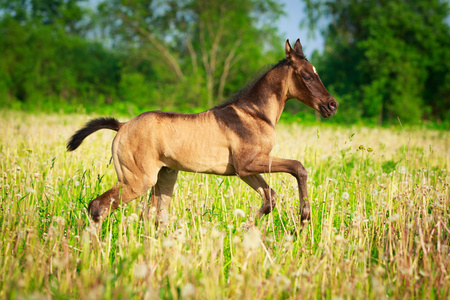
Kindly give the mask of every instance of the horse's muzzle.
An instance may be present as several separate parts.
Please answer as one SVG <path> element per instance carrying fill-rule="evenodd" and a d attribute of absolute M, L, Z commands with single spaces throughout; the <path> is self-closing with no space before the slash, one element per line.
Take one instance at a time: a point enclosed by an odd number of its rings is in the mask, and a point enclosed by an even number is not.
<path fill-rule="evenodd" d="M 332 98 L 326 102 L 324 105 L 320 105 L 319 108 L 319 112 L 321 113 L 322 117 L 327 118 L 331 116 L 332 115 L 336 114 L 336 109 L 337 111 L 338 104 L 334 98 Z"/>
<path fill-rule="evenodd" d="M 336 112 L 337 106 L 338 108 L 338 104 L 334 99 L 330 101 L 329 100 L 328 107 L 329 109 L 332 113 L 333 114 L 337 113 Z"/>

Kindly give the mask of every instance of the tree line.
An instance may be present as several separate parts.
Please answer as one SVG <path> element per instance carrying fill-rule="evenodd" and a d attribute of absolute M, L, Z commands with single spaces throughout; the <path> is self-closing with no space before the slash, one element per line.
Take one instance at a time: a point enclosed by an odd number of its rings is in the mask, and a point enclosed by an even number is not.
<path fill-rule="evenodd" d="M 211 107 L 221 102 L 245 85 L 262 66 L 273 63 L 284 57 L 283 45 L 284 39 L 278 32 L 276 21 L 283 16 L 283 7 L 275 0 L 115 0 L 92 2 L 77 0 L 0 0 L 0 102 L 3 107 L 34 110 L 71 111 L 81 107 L 85 111 L 113 110 L 129 113 L 156 108 L 189 111 Z M 404 121 L 413 123 L 423 119 L 442 121 L 449 120 L 450 84 L 450 53 L 449 4 L 443 0 L 397 0 L 385 1 L 337 0 L 331 1 L 305 0 L 308 16 L 303 24 L 321 30 L 326 42 L 324 51 L 315 53 L 309 60 L 315 64 L 324 83 L 340 103 L 340 112 L 333 121 L 356 122 L 362 119 L 374 123 L 392 122 L 398 117 Z M 311 115 L 311 111 L 295 103 L 289 103 L 288 111 Z"/>

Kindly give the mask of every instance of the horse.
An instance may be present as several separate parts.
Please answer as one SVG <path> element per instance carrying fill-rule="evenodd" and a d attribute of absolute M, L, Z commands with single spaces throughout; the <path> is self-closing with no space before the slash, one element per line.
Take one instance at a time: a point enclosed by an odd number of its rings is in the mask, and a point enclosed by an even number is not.
<path fill-rule="evenodd" d="M 237 93 L 230 101 L 200 113 L 182 113 L 155 111 L 145 112 L 124 123 L 110 117 L 93 119 L 87 123 L 67 141 L 67 151 L 75 151 L 86 137 L 100 129 L 109 129 L 117 132 L 112 144 L 112 156 L 118 180 L 113 187 L 90 202 L 87 208 L 95 225 L 99 226 L 107 215 L 118 207 L 120 203 L 125 204 L 142 195 L 152 188 L 151 205 L 156 208 L 156 226 L 167 226 L 169 219 L 169 209 L 177 176 L 179 171 L 202 173 L 230 176 L 237 176 L 262 196 L 262 204 L 258 213 L 259 217 L 271 213 L 276 204 L 276 194 L 260 174 L 280 172 L 289 173 L 297 180 L 300 204 L 299 209 L 301 229 L 311 217 L 307 188 L 307 172 L 302 163 L 296 160 L 280 158 L 269 156 L 275 143 L 275 127 L 289 99 L 297 99 L 320 113 L 322 117 L 327 118 L 336 113 L 338 104 L 324 86 L 314 66 L 306 59 L 299 38 L 292 49 L 288 39 L 285 44 L 285 58 L 281 60 L 241 92 Z"/>

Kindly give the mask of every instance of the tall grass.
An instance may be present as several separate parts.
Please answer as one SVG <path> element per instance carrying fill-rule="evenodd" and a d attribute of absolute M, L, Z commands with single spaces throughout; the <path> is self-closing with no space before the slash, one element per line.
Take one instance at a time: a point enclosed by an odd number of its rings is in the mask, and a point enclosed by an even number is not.
<path fill-rule="evenodd" d="M 86 207 L 89 201 L 111 187 L 116 179 L 109 149 L 115 132 L 102 131 L 90 136 L 76 152 L 67 154 L 64 149 L 67 138 L 90 117 L 82 115 L 37 115 L 6 111 L 0 113 L 0 210 L 0 297 L 26 299 L 70 298 L 201 299 L 325 298 L 329 299 L 432 298 L 448 299 L 450 292 L 449 256 L 450 234 L 450 213 L 448 172 L 450 141 L 448 132 L 397 128 L 391 129 L 355 127 L 306 127 L 280 124 L 277 128 L 277 143 L 272 155 L 302 160 L 309 173 L 308 188 L 313 218 L 301 233 L 298 229 L 298 194 L 295 180 L 286 174 L 271 174 L 264 176 L 278 194 L 277 206 L 273 213 L 259 220 L 255 220 L 261 201 L 258 195 L 237 178 L 187 173 L 180 173 L 171 207 L 171 223 L 164 232 L 154 227 L 155 212 L 148 205 L 148 195 L 121 207 L 105 220 L 101 233 L 90 229 Z"/>

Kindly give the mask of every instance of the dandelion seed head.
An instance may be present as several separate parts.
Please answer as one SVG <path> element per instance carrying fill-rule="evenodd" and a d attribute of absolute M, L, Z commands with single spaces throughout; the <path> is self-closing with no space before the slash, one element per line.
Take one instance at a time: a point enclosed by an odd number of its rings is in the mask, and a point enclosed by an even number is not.
<path fill-rule="evenodd" d="M 397 214 L 393 214 L 393 215 L 389 217 L 388 221 L 391 222 L 395 222 L 399 220 L 399 215 Z"/>
<path fill-rule="evenodd" d="M 349 193 L 347 192 L 343 192 L 341 196 L 343 198 L 341 199 L 347 200 L 349 197 Z"/>
<path fill-rule="evenodd" d="M 285 276 L 281 274 L 279 274 L 276 279 L 277 285 L 280 287 L 284 290 L 289 288 L 291 284 L 291 280 Z"/>
<path fill-rule="evenodd" d="M 128 223 L 136 223 L 134 222 L 138 221 L 139 218 L 137 214 L 136 213 L 132 213 L 127 219 Z"/>
<path fill-rule="evenodd" d="M 338 234 L 339 235 L 334 236 L 334 240 L 338 243 L 345 243 L 346 241 L 344 237 L 342 235 Z"/>
<path fill-rule="evenodd" d="M 211 232 L 212 239 L 213 238 L 218 238 L 222 236 L 222 233 L 220 231 L 215 228 L 213 228 Z"/>
<path fill-rule="evenodd" d="M 146 276 L 148 268 L 146 264 L 142 263 L 139 263 L 135 265 L 133 275 L 134 273 L 134 277 L 139 278 L 144 278 Z"/>
<path fill-rule="evenodd" d="M 404 166 L 399 166 L 397 169 L 398 173 L 403 175 L 406 174 L 406 167 Z"/>
<path fill-rule="evenodd" d="M 245 216 L 245 212 L 241 209 L 236 209 L 233 213 L 233 215 L 239 217 L 244 218 Z"/>
<path fill-rule="evenodd" d="M 172 239 L 168 238 L 164 239 L 164 240 L 162 244 L 163 248 L 169 248 L 173 247 L 175 243 L 174 242 Z"/>
<path fill-rule="evenodd" d="M 251 228 L 244 236 L 243 245 L 245 249 L 252 250 L 256 249 L 260 246 L 261 238 L 261 233 L 255 228 Z"/>
<path fill-rule="evenodd" d="M 86 227 L 85 232 L 92 234 L 95 234 L 96 233 L 96 229 L 95 226 L 91 225 L 91 226 Z M 85 237 L 83 234 L 83 238 Z"/>
<path fill-rule="evenodd" d="M 66 221 L 63 217 L 59 216 L 54 216 L 53 219 L 54 222 L 61 226 L 64 226 Z"/>
<path fill-rule="evenodd" d="M 193 284 L 189 283 L 188 283 L 182 288 L 181 292 L 182 298 L 191 298 L 195 296 L 195 288 Z"/>

